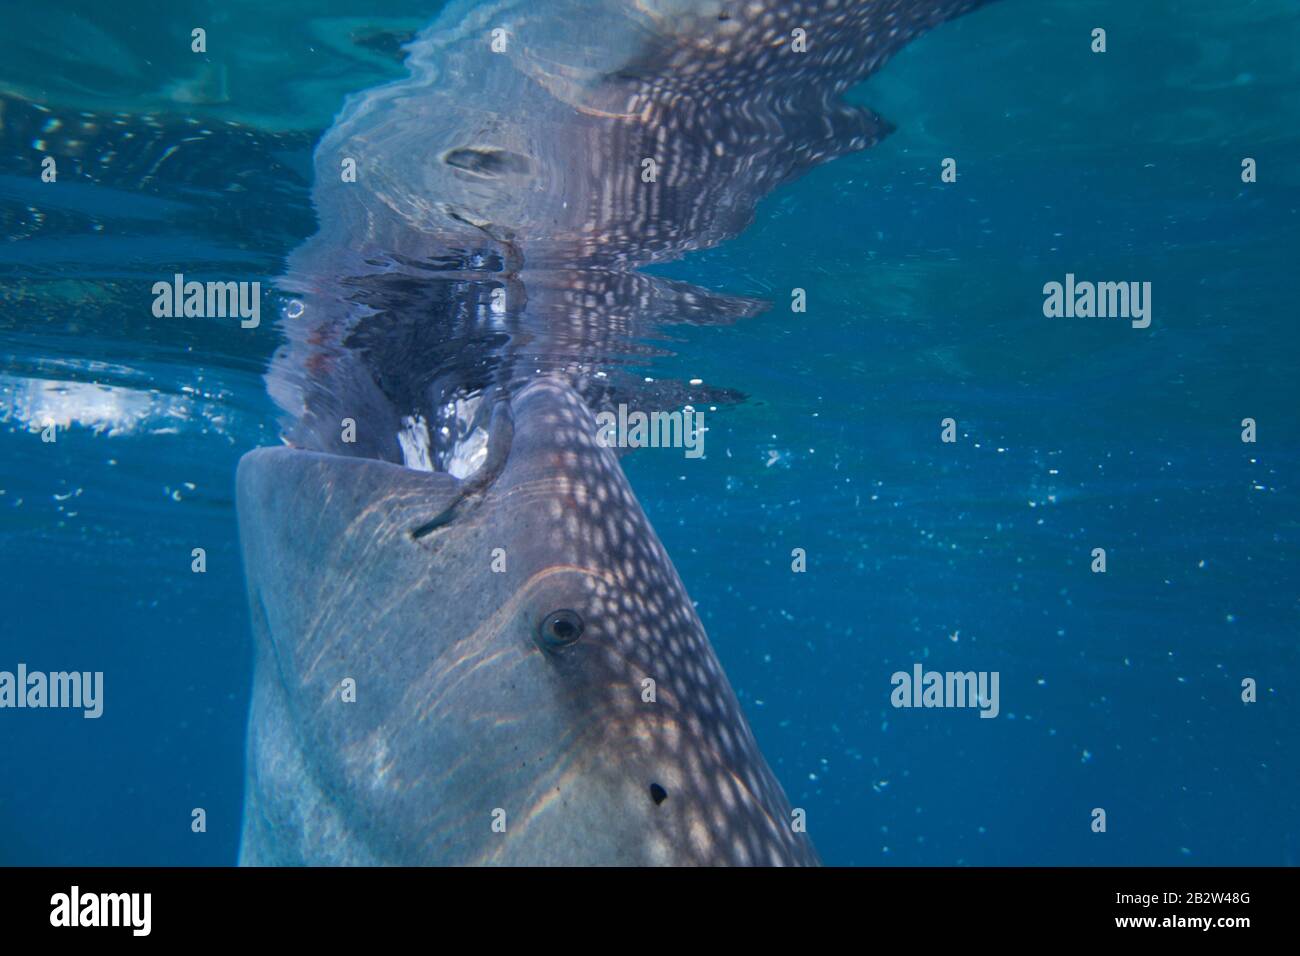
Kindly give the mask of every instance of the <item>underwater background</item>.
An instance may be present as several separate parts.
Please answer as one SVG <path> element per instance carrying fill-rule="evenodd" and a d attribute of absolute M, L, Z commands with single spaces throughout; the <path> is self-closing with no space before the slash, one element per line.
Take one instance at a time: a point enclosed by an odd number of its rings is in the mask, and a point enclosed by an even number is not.
<path fill-rule="evenodd" d="M 668 354 L 638 370 L 647 377 L 698 379 L 745 396 L 709 414 L 704 458 L 648 449 L 622 459 L 630 480 L 686 584 L 762 748 L 828 865 L 1287 864 L 1300 862 L 1300 732 L 1297 659 L 1300 432 L 1296 284 L 1300 245 L 1300 10 L 1292 0 L 1001 0 L 917 39 L 852 94 L 898 127 L 882 144 L 818 168 L 767 198 L 741 237 L 652 271 L 774 306 L 728 326 L 673 327 Z M 436 2 L 166 2 L 6 4 L 0 20 L 0 669 L 104 671 L 104 716 L 86 721 L 77 710 L 0 710 L 0 865 L 233 864 L 237 858 L 252 650 L 233 506 L 234 465 L 247 449 L 278 442 L 279 424 L 261 376 L 280 339 L 269 307 L 255 330 L 231 320 L 153 318 L 151 284 L 171 277 L 275 280 L 289 251 L 313 232 L 309 151 L 348 94 L 402 76 L 400 43 L 438 13 Z M 87 112 L 120 117 L 120 170 L 53 189 L 39 181 L 36 139 L 70 135 L 66 122 L 29 135 L 27 102 L 57 118 Z M 894 709 L 890 676 L 919 662 L 928 669 L 1000 672 L 1000 716 L 985 721 L 972 709 Z M 1152 323 L 1043 316 L 1043 283 L 1079 279 L 1152 282 Z M 219 123 L 207 161 L 167 176 L 167 144 Z M 191 27 L 208 29 L 209 54 L 190 53 Z M 957 182 L 940 182 L 942 158 L 957 157 Z M 944 417 L 957 420 L 959 441 L 939 441 Z M 150 163 L 131 163 L 132 150 L 151 136 Z M 807 573 L 790 573 L 793 548 L 807 551 Z M 194 547 L 206 549 L 207 573 L 190 572 Z M 791 311 L 791 289 L 806 289 L 807 312 Z M 1258 182 L 1241 181 L 1244 157 L 1257 160 Z M 191 832 L 193 808 L 207 810 L 207 832 Z M 1107 52 L 1090 51 L 1095 27 L 1107 29 Z M 1258 441 L 1242 442 L 1242 419 L 1258 422 Z M 1106 548 L 1106 574 L 1090 571 L 1096 547 Z M 1256 680 L 1258 701 L 1242 702 L 1242 679 Z M 1096 807 L 1107 810 L 1107 833 L 1090 828 Z M 53 444 L 39 434 L 49 419 L 61 426 Z"/>

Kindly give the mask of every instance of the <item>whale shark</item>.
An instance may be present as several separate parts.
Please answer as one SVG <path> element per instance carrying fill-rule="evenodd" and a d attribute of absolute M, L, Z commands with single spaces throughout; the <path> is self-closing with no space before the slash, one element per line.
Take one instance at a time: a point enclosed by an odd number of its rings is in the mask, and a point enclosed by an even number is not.
<path fill-rule="evenodd" d="M 582 398 L 560 380 L 539 378 L 498 408 L 489 459 L 470 480 L 369 459 L 277 448 L 251 452 L 238 468 L 240 517 L 258 645 L 243 858 L 248 864 L 560 864 L 812 863 L 817 859 L 753 738 L 688 595 L 610 450 L 595 442 L 596 427 Z M 355 700 L 344 702 L 343 681 L 355 681 Z"/>
<path fill-rule="evenodd" d="M 292 254 L 283 280 L 282 344 L 267 373 L 268 391 L 283 411 L 282 447 L 254 449 L 238 465 L 237 506 L 256 650 L 240 863 L 251 865 L 805 865 L 818 863 L 806 808 L 793 807 L 761 752 L 684 586 L 611 450 L 596 440 L 595 412 L 618 400 L 649 406 L 735 398 L 699 383 L 647 382 L 634 369 L 662 352 L 662 329 L 674 323 L 730 323 L 759 313 L 763 303 L 653 276 L 640 269 L 718 244 L 747 226 L 761 197 L 820 163 L 879 142 L 891 125 L 842 95 L 917 34 L 980 5 L 978 0 L 690 0 L 505 0 L 454 4 L 406 47 L 408 77 L 352 96 L 314 151 L 317 233 Z"/>

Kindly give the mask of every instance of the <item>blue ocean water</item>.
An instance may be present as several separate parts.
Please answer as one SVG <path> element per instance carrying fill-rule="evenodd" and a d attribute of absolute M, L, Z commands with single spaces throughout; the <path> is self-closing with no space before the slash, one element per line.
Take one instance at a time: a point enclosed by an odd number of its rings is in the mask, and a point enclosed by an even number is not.
<path fill-rule="evenodd" d="M 775 304 L 769 312 L 725 327 L 674 327 L 671 355 L 645 365 L 644 376 L 704 380 L 747 396 L 711 414 L 704 459 L 646 450 L 622 462 L 691 594 L 764 751 L 827 863 L 851 865 L 1050 864 L 1294 864 L 1300 856 L 1300 733 L 1297 729 L 1297 336 L 1294 285 L 1300 206 L 1300 14 L 1293 3 L 1000 1 L 918 39 L 853 94 L 898 127 L 882 144 L 823 166 L 768 198 L 742 236 L 654 272 Z M 154 319 L 149 286 L 168 276 L 276 278 L 288 252 L 312 231 L 307 151 L 346 95 L 402 74 L 397 40 L 432 18 L 434 3 L 71 4 L 3 13 L 0 91 L 52 110 L 242 122 L 281 166 L 275 186 L 229 176 L 239 151 L 163 195 L 140 187 L 150 167 L 47 194 L 10 146 L 16 106 L 4 111 L 0 262 L 0 578 L 5 584 L 0 666 L 104 671 L 104 713 L 0 710 L 0 864 L 230 864 L 237 854 L 252 651 L 233 507 L 233 468 L 244 450 L 278 442 L 278 421 L 261 376 L 280 338 L 269 316 L 253 331 L 228 321 Z M 891 707 L 892 673 L 924 668 L 999 672 L 1001 713 Z M 1066 277 L 1152 283 L 1152 323 L 1043 316 L 1043 285 Z M 202 22 L 224 46 L 197 65 L 184 40 Z M 941 419 L 957 421 L 958 442 L 940 442 Z M 940 181 L 943 158 L 957 159 L 957 182 Z M 1258 182 L 1242 182 L 1242 158 L 1257 160 Z M 1091 573 L 1093 548 L 1106 549 L 1107 573 Z M 806 290 L 807 312 L 790 311 L 791 289 Z M 1095 27 L 1107 29 L 1107 52 L 1089 50 Z M 207 832 L 191 832 L 193 808 L 207 810 Z M 1258 441 L 1242 443 L 1242 419 L 1257 421 Z M 807 572 L 790 573 L 794 548 L 807 552 Z M 41 441 L 40 422 L 60 423 L 55 443 Z M 207 573 L 190 572 L 196 547 L 206 549 Z M 1257 681 L 1257 702 L 1242 702 L 1242 679 Z M 1106 809 L 1107 832 L 1092 832 L 1093 808 Z"/>

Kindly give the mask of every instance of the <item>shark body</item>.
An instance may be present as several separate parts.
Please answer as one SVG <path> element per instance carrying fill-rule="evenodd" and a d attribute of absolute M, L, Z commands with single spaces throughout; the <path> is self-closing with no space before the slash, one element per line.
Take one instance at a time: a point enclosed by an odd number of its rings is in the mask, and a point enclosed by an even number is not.
<path fill-rule="evenodd" d="M 254 450 L 239 465 L 238 508 L 257 647 L 241 862 L 248 864 L 812 864 L 819 860 L 803 824 L 762 755 L 682 583 L 610 450 L 598 445 L 592 411 L 633 381 L 618 371 L 663 322 L 735 321 L 761 305 L 642 274 L 637 268 L 718 243 L 747 225 L 761 196 L 816 164 L 877 142 L 889 124 L 839 96 L 922 30 L 979 5 L 973 0 L 851 0 L 798 3 L 655 0 L 508 2 L 455 6 L 409 47 L 410 78 L 353 97 L 317 147 L 315 199 L 321 230 L 293 255 L 283 288 L 296 299 L 282 324 L 288 341 L 274 360 L 268 386 L 286 414 L 284 448 Z M 714 397 L 685 389 L 633 392 L 643 402 Z"/>

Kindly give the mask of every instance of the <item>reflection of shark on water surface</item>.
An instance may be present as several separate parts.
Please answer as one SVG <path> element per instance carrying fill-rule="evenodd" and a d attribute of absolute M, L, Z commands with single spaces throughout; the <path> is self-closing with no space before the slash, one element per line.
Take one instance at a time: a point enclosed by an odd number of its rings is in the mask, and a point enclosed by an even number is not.
<path fill-rule="evenodd" d="M 813 165 L 878 141 L 887 124 L 839 96 L 922 30 L 978 5 L 975 0 L 815 3 L 556 0 L 455 7 L 409 47 L 410 78 L 354 97 L 317 148 L 315 194 L 321 231 L 294 254 L 284 288 L 296 298 L 282 323 L 288 340 L 269 373 L 270 391 L 287 413 L 286 448 L 254 450 L 241 462 L 237 497 L 258 653 L 250 724 L 243 863 L 814 864 L 814 848 L 756 744 L 684 587 L 610 451 L 596 443 L 592 409 L 619 398 L 646 405 L 717 397 L 682 385 L 643 386 L 622 370 L 664 323 L 733 321 L 759 305 L 641 274 L 637 267 L 718 243 L 746 226 L 760 197 Z"/>

